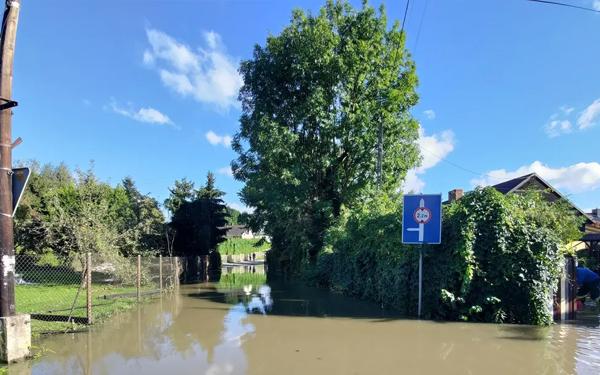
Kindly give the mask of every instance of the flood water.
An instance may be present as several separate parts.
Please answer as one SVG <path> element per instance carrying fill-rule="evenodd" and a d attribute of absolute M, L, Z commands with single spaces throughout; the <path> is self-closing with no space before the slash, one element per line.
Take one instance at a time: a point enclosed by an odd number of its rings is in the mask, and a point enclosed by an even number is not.
<path fill-rule="evenodd" d="M 132 311 L 121 314 L 87 332 L 46 337 L 39 346 L 44 351 L 41 358 L 19 366 L 11 366 L 11 373 L 60 374 L 370 374 L 600 374 L 600 329 L 597 316 L 585 316 L 575 324 L 564 324 L 546 328 L 484 324 L 444 323 L 403 319 L 366 302 L 329 293 L 323 290 L 280 284 L 265 285 L 259 276 L 236 274 L 217 284 L 189 285 L 180 287 L 179 293 L 142 305 Z"/>

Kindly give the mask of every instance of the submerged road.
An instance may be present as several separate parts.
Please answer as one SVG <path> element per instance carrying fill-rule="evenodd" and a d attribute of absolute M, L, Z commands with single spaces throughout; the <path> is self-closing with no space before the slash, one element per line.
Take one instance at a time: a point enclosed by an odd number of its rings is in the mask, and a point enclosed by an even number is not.
<path fill-rule="evenodd" d="M 11 367 L 11 373 L 56 374 L 303 374 L 566 374 L 600 374 L 600 329 L 597 316 L 588 316 L 576 324 L 558 325 L 546 328 L 507 325 L 444 323 L 403 319 L 380 309 L 374 304 L 333 294 L 323 290 L 287 285 L 266 285 L 260 273 L 231 275 L 216 284 L 182 286 L 180 292 L 119 315 L 88 332 L 47 337 L 41 344 L 42 358 L 28 363 Z"/>

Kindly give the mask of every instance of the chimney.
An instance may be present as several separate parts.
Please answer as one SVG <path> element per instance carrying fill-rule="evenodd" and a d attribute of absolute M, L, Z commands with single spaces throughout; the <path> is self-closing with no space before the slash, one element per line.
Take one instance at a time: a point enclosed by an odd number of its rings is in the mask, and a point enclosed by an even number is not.
<path fill-rule="evenodd" d="M 464 193 L 464 190 L 462 189 L 454 189 L 448 192 L 448 201 L 451 202 L 456 201 L 463 197 Z"/>

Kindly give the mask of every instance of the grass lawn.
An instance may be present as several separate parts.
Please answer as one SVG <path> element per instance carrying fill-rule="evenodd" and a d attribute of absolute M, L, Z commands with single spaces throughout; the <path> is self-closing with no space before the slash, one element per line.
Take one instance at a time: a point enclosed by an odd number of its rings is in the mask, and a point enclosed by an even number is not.
<path fill-rule="evenodd" d="M 63 315 L 68 317 L 75 300 L 74 308 L 71 315 L 75 317 L 86 317 L 86 290 L 82 289 L 77 297 L 78 284 L 69 284 L 65 285 L 16 285 L 15 290 L 16 308 L 19 313 Z M 137 303 L 135 287 L 127 287 L 99 284 L 92 284 L 93 295 L 92 299 L 94 322 L 99 323 L 108 318 L 117 312 L 127 310 Z M 85 325 L 62 322 L 50 322 L 32 319 L 32 333 L 35 337 L 45 333 L 53 333 L 83 329 Z M 134 297 L 122 298 L 103 298 L 107 295 L 122 294 L 131 293 Z M 152 290 L 148 288 L 141 291 L 147 291 Z"/>

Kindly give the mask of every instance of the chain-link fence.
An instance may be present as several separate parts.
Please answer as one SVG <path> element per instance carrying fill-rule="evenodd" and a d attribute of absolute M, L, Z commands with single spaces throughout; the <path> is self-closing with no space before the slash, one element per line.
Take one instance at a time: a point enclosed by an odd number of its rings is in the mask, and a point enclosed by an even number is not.
<path fill-rule="evenodd" d="M 15 291 L 15 304 L 18 312 L 32 314 L 32 331 L 36 333 L 53 332 L 73 329 L 82 324 L 88 324 L 107 318 L 116 312 L 127 308 L 143 299 L 174 289 L 178 285 L 181 268 L 179 259 L 170 257 L 108 257 L 86 254 L 61 259 L 53 255 L 17 255 L 16 260 Z"/>

